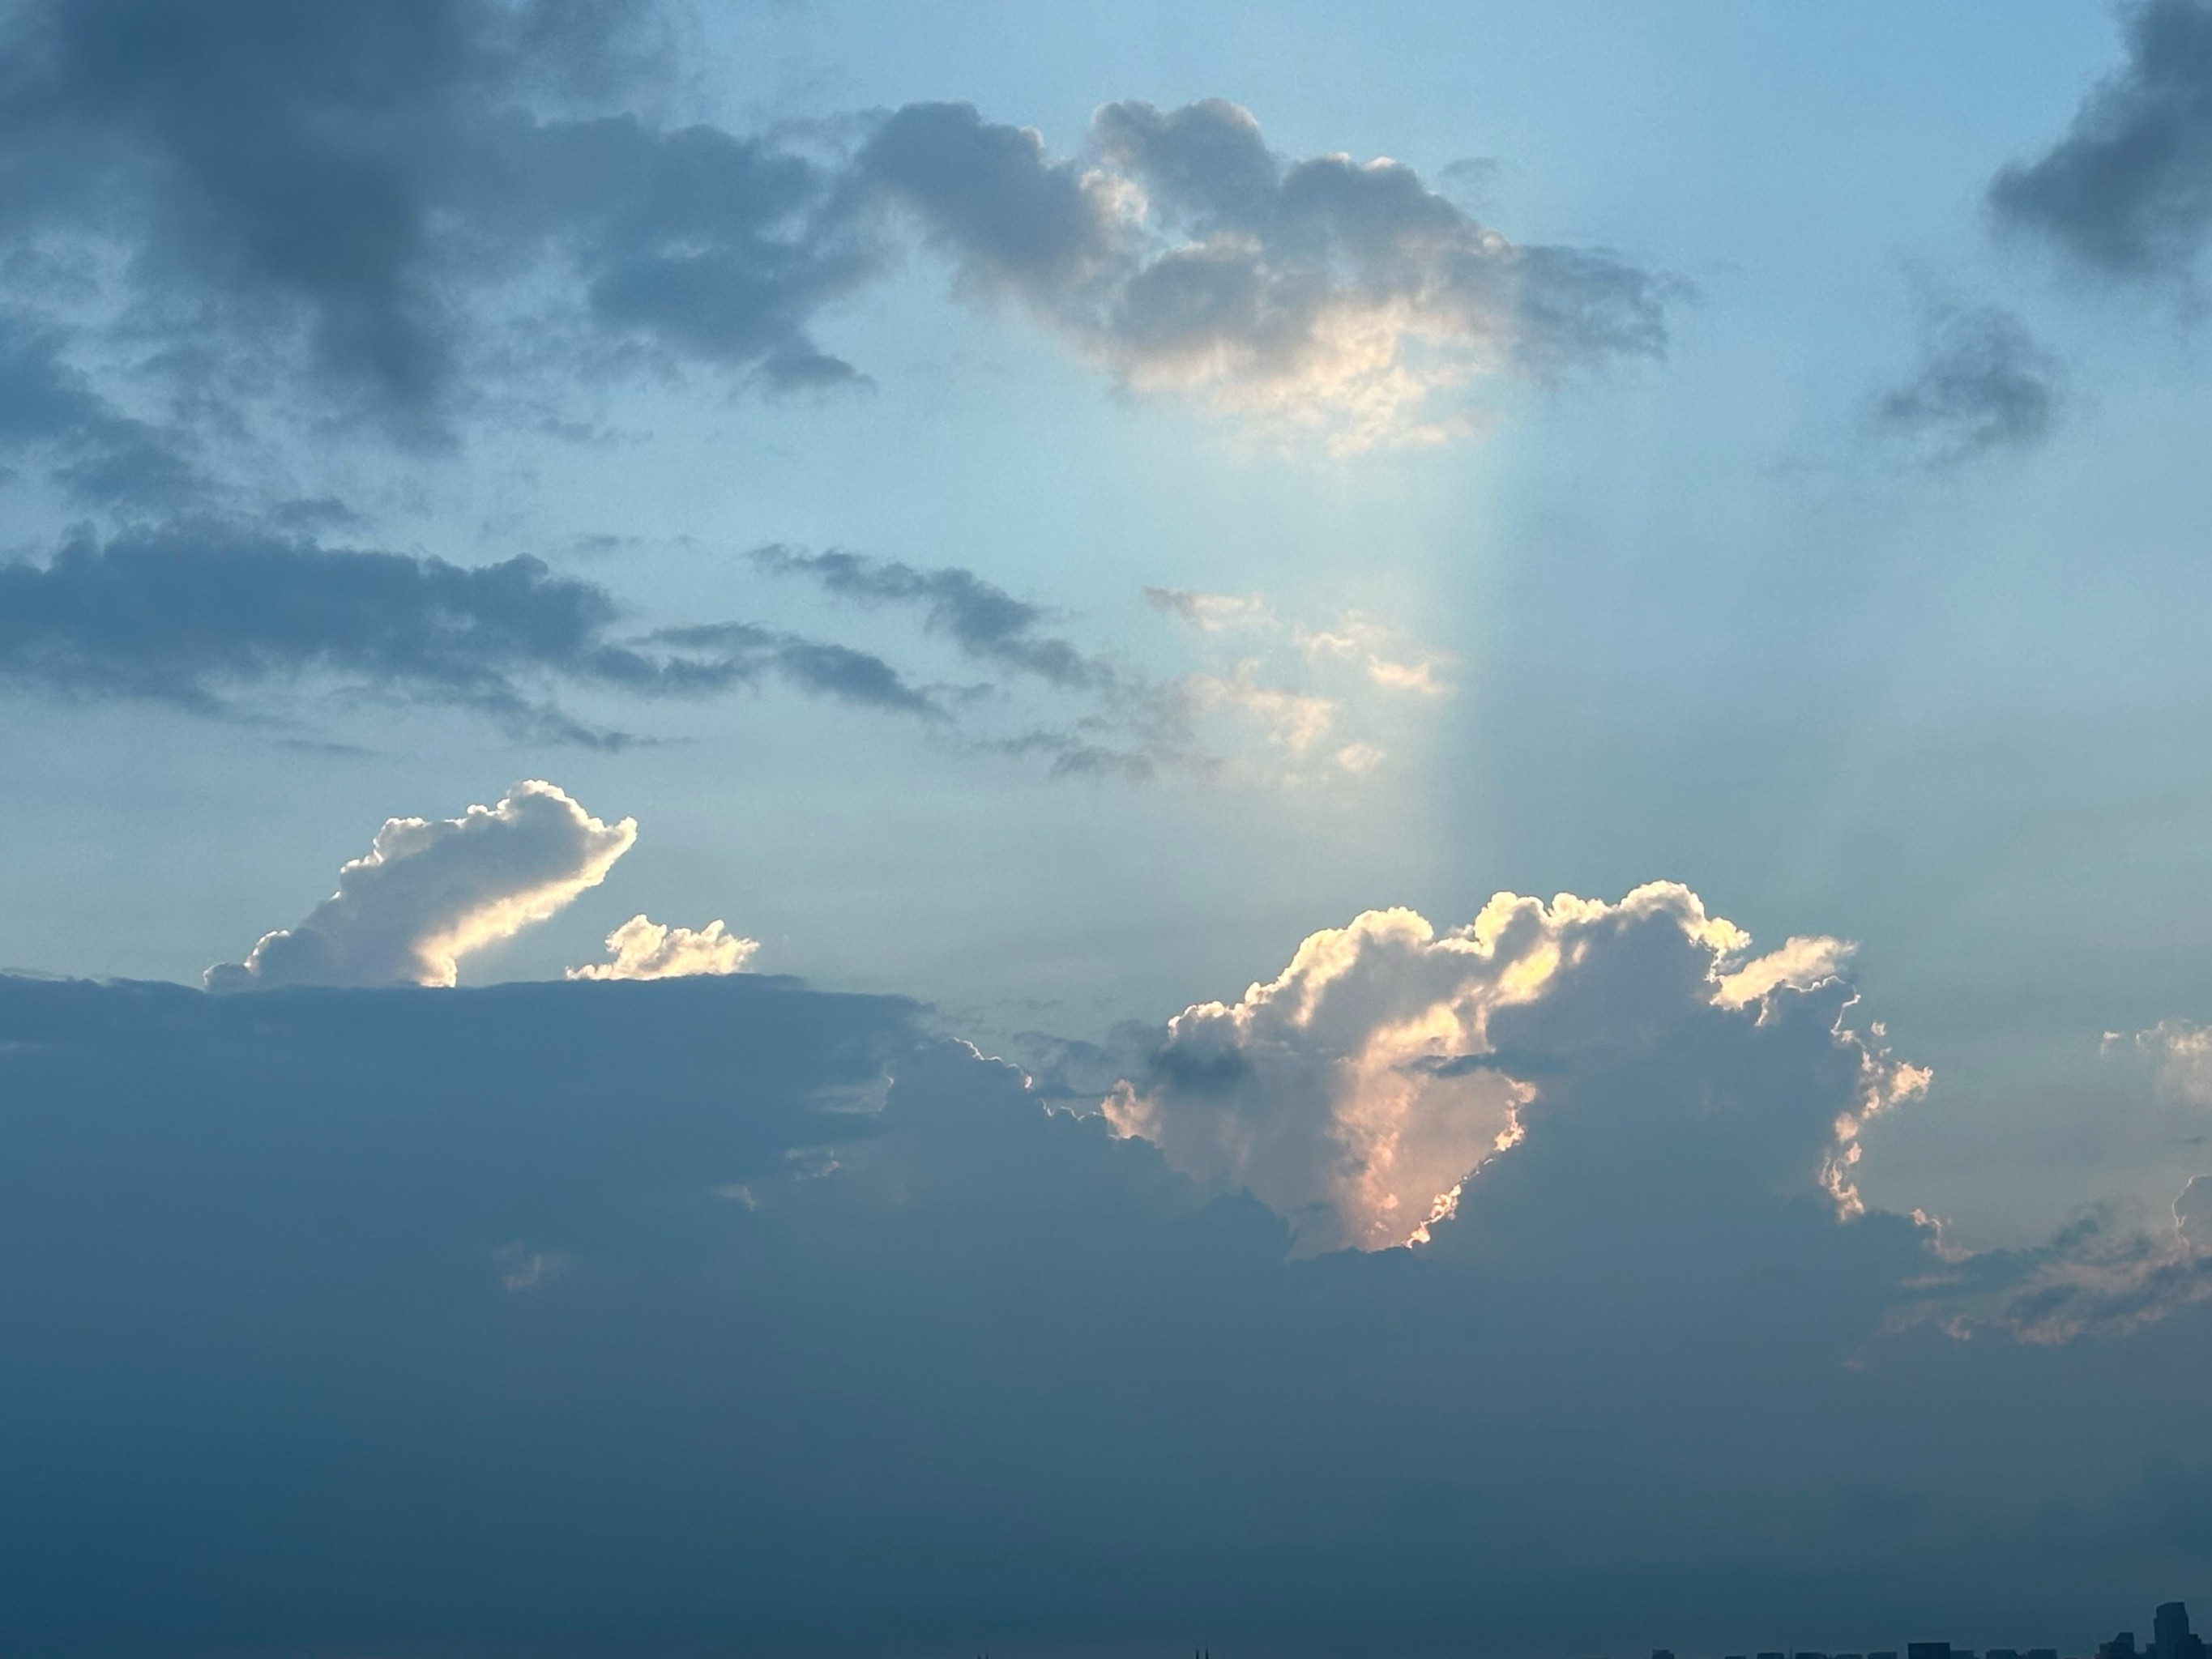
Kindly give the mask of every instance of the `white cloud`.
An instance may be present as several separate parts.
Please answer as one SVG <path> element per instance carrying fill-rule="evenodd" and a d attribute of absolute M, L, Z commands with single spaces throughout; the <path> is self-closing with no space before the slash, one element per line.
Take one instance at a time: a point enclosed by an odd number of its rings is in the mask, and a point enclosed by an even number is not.
<path fill-rule="evenodd" d="M 457 982 L 459 958 L 555 914 L 586 889 L 596 885 L 636 839 L 635 821 L 604 823 L 552 783 L 526 780 L 492 807 L 472 805 L 458 819 L 387 819 L 367 854 L 342 866 L 337 890 L 297 926 L 263 935 L 242 963 L 217 964 L 204 975 L 210 989 L 228 990 L 295 984 L 364 987 L 406 983 L 448 987 Z"/>
<path fill-rule="evenodd" d="M 565 976 L 571 980 L 647 980 L 699 975 L 733 974 L 743 970 L 759 948 L 758 941 L 729 933 L 723 921 L 717 919 L 699 930 L 654 923 L 641 913 L 619 926 L 605 938 L 611 960 L 568 969 Z"/>
<path fill-rule="evenodd" d="M 1277 978 L 1251 986 L 1237 1002 L 1197 1004 L 1172 1020 L 1145 1077 L 1119 1083 L 1103 1108 L 1117 1131 L 1155 1141 L 1176 1167 L 1199 1178 L 1245 1187 L 1294 1223 L 1301 1250 L 1400 1245 L 1481 1195 L 1481 1166 L 1520 1143 L 1531 1112 L 1572 1113 L 1582 1073 L 1632 1055 L 1657 1068 L 1662 1050 L 1701 1042 L 1700 1066 L 1765 1066 L 1788 1044 L 1791 1143 L 1782 1151 L 1808 1189 L 1824 1183 L 1844 1212 L 1859 1207 L 1848 1178 L 1861 1126 L 1870 1115 L 1923 1090 L 1929 1076 L 1840 1024 L 1851 993 L 1834 979 L 1847 948 L 1834 939 L 1793 939 L 1771 956 L 1745 961 L 1749 938 L 1677 884 L 1651 884 L 1611 904 L 1562 895 L 1550 902 L 1501 893 L 1468 926 L 1441 933 L 1411 909 L 1377 910 L 1309 937 Z M 1816 1042 L 1795 1031 L 1761 1036 L 1779 998 L 1817 994 L 1823 1021 Z"/>

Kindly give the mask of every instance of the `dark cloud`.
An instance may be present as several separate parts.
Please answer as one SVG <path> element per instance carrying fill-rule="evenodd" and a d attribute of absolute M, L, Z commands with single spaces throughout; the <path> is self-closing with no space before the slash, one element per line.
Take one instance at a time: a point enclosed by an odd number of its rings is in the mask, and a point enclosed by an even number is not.
<path fill-rule="evenodd" d="M 1875 433 L 1905 446 L 1925 463 L 1945 465 L 1990 450 L 2031 447 L 2048 436 L 2057 419 L 2062 402 L 2057 362 L 2013 314 L 1994 306 L 1935 305 L 1923 320 L 1920 359 L 1907 379 L 1882 395 L 1872 412 Z"/>
<path fill-rule="evenodd" d="M 817 219 L 836 183 L 831 172 L 772 144 L 705 128 L 659 131 L 632 118 L 561 115 L 548 107 L 624 92 L 655 18 L 651 5 L 552 0 L 360 0 L 303 8 L 273 0 L 222 0 L 183 8 L 158 0 L 118 0 L 114 5 L 17 4 L 0 40 L 0 157 L 19 237 L 56 228 L 115 240 L 127 254 L 141 308 L 179 331 L 219 330 L 229 352 L 258 357 L 291 331 L 303 345 L 322 393 L 413 436 L 434 436 L 457 386 L 478 286 L 551 258 L 580 282 L 586 315 L 605 327 L 786 384 L 814 384 L 850 374 L 805 334 L 811 311 L 872 269 L 868 251 Z"/>
<path fill-rule="evenodd" d="M 835 642 L 815 641 L 752 624 L 723 623 L 684 626 L 659 629 L 647 636 L 651 641 L 714 653 L 714 659 L 749 675 L 770 669 L 794 685 L 854 702 L 933 718 L 942 718 L 945 711 L 933 696 L 914 686 L 879 657 Z"/>
<path fill-rule="evenodd" d="M 605 740 L 536 698 L 526 683 L 550 681 L 652 696 L 699 696 L 778 678 L 805 690 L 906 713 L 928 713 L 928 702 L 877 659 L 747 623 L 680 629 L 633 643 L 616 636 L 620 606 L 603 587 L 554 573 L 526 556 L 479 568 L 380 550 L 331 548 L 245 525 L 206 520 L 126 532 L 102 543 L 85 535 L 66 544 L 47 564 L 0 565 L 0 676 L 33 688 L 79 696 L 146 698 L 208 713 L 232 712 L 231 692 L 311 674 L 333 675 L 397 695 L 477 708 L 561 737 Z"/>
<path fill-rule="evenodd" d="M 894 249 L 885 204 L 954 255 L 970 293 L 1012 295 L 1131 386 L 1196 388 L 1249 413 L 1316 415 L 1346 447 L 1446 429 L 1416 417 L 1421 398 L 1498 368 L 1539 375 L 1663 347 L 1669 283 L 1601 251 L 1510 244 L 1395 162 L 1276 157 L 1246 112 L 1218 99 L 1167 112 L 1132 101 L 1100 111 L 1085 157 L 1054 161 L 1035 134 L 949 102 L 753 133 L 658 125 L 623 107 L 664 79 L 675 54 L 647 49 L 667 27 L 653 0 L 351 0 L 305 8 L 275 0 L 119 0 L 100 6 L 21 0 L 0 18 L 0 251 L 70 238 L 111 255 L 130 327 L 166 345 L 144 357 L 204 400 L 304 388 L 317 410 L 368 420 L 407 441 L 435 444 L 518 368 L 561 376 L 654 362 L 700 362 L 771 389 L 820 387 L 863 378 L 813 336 L 823 307 L 885 272 Z"/>
<path fill-rule="evenodd" d="M 985 287 L 1003 283 L 1046 297 L 1078 285 L 1115 251 L 1115 239 L 1100 201 L 1076 164 L 1048 161 L 1041 137 L 1032 130 L 986 122 L 970 104 L 916 102 L 892 112 L 861 149 L 856 161 L 860 176 L 915 208 L 930 234 L 963 261 L 968 277 Z"/>
<path fill-rule="evenodd" d="M 831 594 L 869 604 L 905 605 L 921 610 L 927 630 L 949 637 L 964 654 L 982 663 L 1036 676 L 1058 687 L 1104 689 L 1117 678 L 1109 664 L 1083 653 L 1067 641 L 1039 631 L 1057 617 L 1042 606 L 1022 601 L 963 568 L 924 568 L 836 550 L 816 553 L 775 544 L 754 550 L 747 556 L 757 567 L 772 574 L 804 575 Z"/>
<path fill-rule="evenodd" d="M 1106 105 L 1094 118 L 1087 158 L 1052 161 L 1035 132 L 987 122 L 968 105 L 909 106 L 887 120 L 858 155 L 859 174 L 908 210 L 959 260 L 962 282 L 976 293 L 1012 293 L 1134 386 L 1188 386 L 1263 416 L 1326 423 L 1340 447 L 1443 432 L 1419 409 L 1425 396 L 1499 368 L 1545 376 L 1623 354 L 1656 355 L 1664 347 L 1671 283 L 1602 251 L 1511 244 L 1396 162 L 1325 156 L 1287 162 L 1267 149 L 1250 114 L 1222 100 L 1164 112 L 1139 101 Z"/>
<path fill-rule="evenodd" d="M 2034 161 L 2008 165 L 1992 180 L 1988 198 L 2000 224 L 2042 234 L 2087 268 L 2121 277 L 2186 276 L 2212 229 L 2212 9 L 2201 0 L 2146 0 L 2124 10 L 2128 62 L 2084 100 L 2064 137 Z"/>
<path fill-rule="evenodd" d="M 208 486 L 187 456 L 182 435 L 125 416 L 94 390 L 86 376 L 66 362 L 63 335 L 37 326 L 21 316 L 0 313 L 0 454 L 37 453 L 68 495 L 82 504 L 173 509 L 203 499 Z"/>
<path fill-rule="evenodd" d="M 817 552 L 772 544 L 752 550 L 747 558 L 764 572 L 811 580 L 827 593 L 863 605 L 902 607 L 920 614 L 925 630 L 949 640 L 963 656 L 988 668 L 1028 677 L 1073 700 L 1073 708 L 1057 722 L 993 735 L 971 722 L 963 741 L 974 750 L 1017 758 L 1042 757 L 1055 777 L 1087 777 L 1141 784 L 1170 768 L 1201 771 L 1218 763 L 1200 748 L 1194 727 L 1199 702 L 1188 682 L 1161 682 L 1121 667 L 1045 629 L 1060 613 L 1014 596 L 961 566 L 922 568 L 837 550 Z M 996 700 L 1007 688 L 987 685 L 964 688 L 970 705 Z"/>
<path fill-rule="evenodd" d="M 217 1000 L 171 987 L 0 980 L 0 1639 L 22 1651 L 288 1650 L 1095 1652 L 1206 1641 L 1237 1651 L 1506 1654 L 1896 1645 L 1908 1633 L 2082 1647 L 2191 1571 L 2202 1485 L 2200 1388 L 2212 1327 L 2201 1306 L 2120 1336 L 2034 1347 L 1884 1326 L 1945 1263 L 1905 1217 L 1841 1218 L 1815 1172 L 1860 1059 L 1828 994 L 1774 986 L 1764 1018 L 1717 1002 L 1680 927 L 1650 916 L 1584 933 L 1592 951 L 1498 1034 L 1553 1058 L 1518 1144 L 1489 1161 L 1429 1247 L 1289 1258 L 1291 1226 L 1229 1184 L 1177 1176 L 1156 1148 L 1042 1106 L 1013 1069 L 916 1032 L 913 1006 L 740 976 L 447 991 L 269 991 Z"/>

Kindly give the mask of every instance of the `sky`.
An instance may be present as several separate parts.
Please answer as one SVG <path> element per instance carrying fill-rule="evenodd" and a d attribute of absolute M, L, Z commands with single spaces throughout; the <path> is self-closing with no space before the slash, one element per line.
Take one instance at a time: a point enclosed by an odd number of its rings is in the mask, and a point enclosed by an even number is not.
<path fill-rule="evenodd" d="M 1886 1648 L 1921 1634 L 2081 1650 L 2203 1581 L 2212 1308 L 2212 798 L 2204 246 L 2212 240 L 2212 9 L 2198 0 L 1925 6 L 685 4 L 685 0 L 6 0 L 0 33 L 0 1306 L 16 1336 L 0 1366 L 0 1645 L 49 1651 L 1136 1651 L 1565 1653 Z"/>

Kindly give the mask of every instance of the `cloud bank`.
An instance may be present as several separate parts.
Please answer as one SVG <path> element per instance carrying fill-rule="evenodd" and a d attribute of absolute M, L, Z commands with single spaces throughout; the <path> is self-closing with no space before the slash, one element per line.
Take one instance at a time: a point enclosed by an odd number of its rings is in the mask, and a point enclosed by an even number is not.
<path fill-rule="evenodd" d="M 1838 1204 L 1835 1115 L 1895 1071 L 1814 938 L 1753 956 L 1681 889 L 1642 889 L 1616 904 L 1504 902 L 1474 931 L 1425 938 L 1403 913 L 1329 931 L 1247 999 L 1239 1062 L 1286 1079 L 1284 1113 L 1198 1104 L 1224 1048 L 1198 1052 L 1187 1019 L 1158 1100 L 1166 1148 L 1048 1109 L 1015 1069 L 928 1034 L 893 1000 L 839 997 L 749 974 L 429 991 L 294 988 L 281 996 L 0 978 L 0 1638 L 11 1649 L 1128 1651 L 1202 1639 L 1239 1651 L 1550 1653 L 1891 1644 L 1935 1628 L 1987 1644 L 2046 1632 L 2071 1649 L 2202 1564 L 2205 1463 L 2200 1378 L 2212 1360 L 2212 1310 L 2170 1297 L 2160 1317 L 2085 1328 L 2069 1340 L 1994 1321 L 1951 1325 L 1960 1298 L 2027 1282 L 2017 1257 L 1960 1256 L 1926 1223 Z M 1428 1079 L 1516 1085 L 1518 1139 L 1413 1248 L 1311 1252 L 1310 1220 L 1180 1172 L 1198 1127 L 1242 1112 L 1255 1179 L 1336 1168 L 1319 1148 L 1394 1109 L 1456 1132 L 1441 1097 L 1346 1092 L 1398 1041 Z M 1329 1210 L 1376 1188 L 1323 1176 Z M 2192 1245 L 2202 1234 L 2201 1187 L 2177 1207 Z"/>
<path fill-rule="evenodd" d="M 400 984 L 451 987 L 457 982 L 459 958 L 556 914 L 581 892 L 597 884 L 635 842 L 637 825 L 630 817 L 611 825 L 592 816 L 555 784 L 526 780 L 493 806 L 472 805 L 458 819 L 387 819 L 367 854 L 342 866 L 337 890 L 298 925 L 264 934 L 242 963 L 218 964 L 205 972 L 210 990 L 234 991 L 289 985 L 372 987 Z"/>

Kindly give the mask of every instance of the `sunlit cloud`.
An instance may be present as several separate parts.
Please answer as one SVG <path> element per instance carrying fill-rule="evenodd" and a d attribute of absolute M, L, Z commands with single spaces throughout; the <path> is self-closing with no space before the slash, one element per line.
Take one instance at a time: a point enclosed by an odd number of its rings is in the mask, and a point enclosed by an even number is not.
<path fill-rule="evenodd" d="M 605 937 L 611 959 L 566 969 L 569 980 L 652 980 L 696 975 L 720 975 L 742 972 L 760 948 L 758 941 L 731 933 L 720 918 L 697 930 L 655 923 L 641 914 L 629 918 Z"/>
<path fill-rule="evenodd" d="M 1411 909 L 1375 911 L 1308 937 L 1280 974 L 1233 1001 L 1196 1004 L 1172 1019 L 1144 1075 L 1120 1082 L 1103 1105 L 1117 1131 L 1155 1141 L 1176 1167 L 1197 1177 L 1246 1187 L 1295 1224 L 1301 1249 L 1381 1248 L 1422 1239 L 1439 1220 L 1482 1200 L 1481 1168 L 1522 1140 L 1528 1112 L 1575 1112 L 1580 1072 L 1638 1056 L 1663 1069 L 1665 1050 L 1709 1031 L 1720 1065 L 1733 1043 L 1748 1068 L 1769 1046 L 1791 1043 L 1798 1177 L 1810 1191 L 1825 1185 L 1844 1213 L 1863 1207 L 1846 1176 L 1866 1120 L 1925 1089 L 1929 1074 L 1888 1054 L 1877 1026 L 1856 1033 L 1842 1023 L 1852 994 L 1837 977 L 1848 950 L 1835 939 L 1794 939 L 1770 956 L 1749 957 L 1749 938 L 1677 884 L 1652 884 L 1612 904 L 1562 895 L 1550 902 L 1500 893 L 1467 926 L 1441 932 Z M 1817 1040 L 1762 1030 L 1790 1000 L 1822 1010 Z"/>
<path fill-rule="evenodd" d="M 597 884 L 636 840 L 635 820 L 603 823 L 551 782 L 526 780 L 493 806 L 472 805 L 457 819 L 392 818 L 377 832 L 368 854 L 341 866 L 337 890 L 295 927 L 264 933 L 241 963 L 212 966 L 204 975 L 210 990 L 230 991 L 294 984 L 362 987 L 403 984 L 450 987 L 458 981 L 459 959 L 555 915 L 583 891 Z"/>

